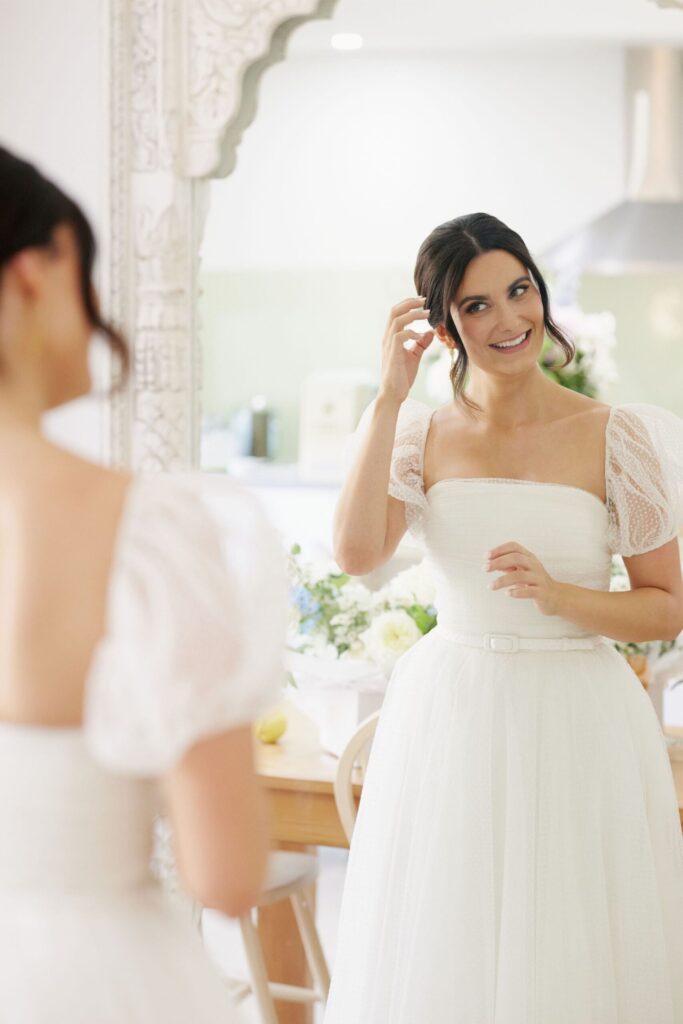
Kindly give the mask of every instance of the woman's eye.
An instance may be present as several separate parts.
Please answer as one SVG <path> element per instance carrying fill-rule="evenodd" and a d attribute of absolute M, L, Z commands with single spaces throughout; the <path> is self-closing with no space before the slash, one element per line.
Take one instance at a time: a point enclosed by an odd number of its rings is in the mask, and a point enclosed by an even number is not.
<path fill-rule="evenodd" d="M 515 293 L 520 294 L 525 293 L 528 289 L 528 285 L 524 284 L 520 284 L 512 290 L 511 295 L 515 295 Z"/>
<path fill-rule="evenodd" d="M 478 302 L 467 307 L 467 313 L 473 313 L 478 312 L 479 308 L 484 306 L 486 304 Z"/>

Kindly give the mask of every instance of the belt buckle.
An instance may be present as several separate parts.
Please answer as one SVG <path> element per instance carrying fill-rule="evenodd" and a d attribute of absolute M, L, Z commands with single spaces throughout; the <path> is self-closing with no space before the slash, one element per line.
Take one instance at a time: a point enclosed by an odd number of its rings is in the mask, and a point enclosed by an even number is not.
<path fill-rule="evenodd" d="M 506 653 L 513 653 L 519 651 L 519 636 L 511 634 L 494 634 L 488 633 L 484 635 L 484 647 L 486 650 Z"/>

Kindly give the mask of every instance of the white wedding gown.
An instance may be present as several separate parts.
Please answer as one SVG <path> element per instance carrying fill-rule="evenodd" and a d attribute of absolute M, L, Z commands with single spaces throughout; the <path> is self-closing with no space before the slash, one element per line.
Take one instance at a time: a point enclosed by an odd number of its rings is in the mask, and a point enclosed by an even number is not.
<path fill-rule="evenodd" d="M 653 705 L 637 676 L 609 642 L 556 616 L 542 616 L 533 602 L 487 589 L 495 574 L 482 571 L 486 550 L 513 540 L 534 552 L 554 579 L 608 591 L 612 552 L 629 555 L 654 549 L 675 536 L 682 516 L 683 421 L 657 406 L 635 405 L 613 407 L 606 433 L 607 506 L 592 493 L 567 485 L 498 479 L 445 479 L 423 493 L 422 456 L 432 410 L 410 399 L 400 411 L 389 492 L 405 502 L 409 529 L 423 538 L 438 581 L 438 626 L 401 657 L 391 678 L 371 752 L 349 857 L 326 1024 L 683 1024 L 683 840 L 668 753 Z M 584 638 L 585 649 L 511 650 L 517 638 Z M 489 650 L 470 642 L 490 633 Z"/>
<path fill-rule="evenodd" d="M 83 728 L 49 728 L 0 724 L 0 1016 L 1 1024 L 237 1024 L 241 1019 L 222 980 L 205 955 L 197 929 L 161 890 L 150 865 L 154 819 L 159 808 L 157 781 L 195 741 L 216 732 L 244 725 L 277 701 L 281 692 L 285 614 L 283 561 L 276 538 L 254 498 L 227 481 L 201 483 L 210 489 L 200 497 L 191 478 L 139 478 L 129 493 L 119 531 L 110 580 L 107 633 L 96 649 L 86 686 Z"/>

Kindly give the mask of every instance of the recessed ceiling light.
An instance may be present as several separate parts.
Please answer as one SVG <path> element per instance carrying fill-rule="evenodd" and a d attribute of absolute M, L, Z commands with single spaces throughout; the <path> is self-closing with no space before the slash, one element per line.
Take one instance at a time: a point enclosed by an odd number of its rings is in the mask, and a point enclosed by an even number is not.
<path fill-rule="evenodd" d="M 331 44 L 334 49 L 341 50 L 357 50 L 362 48 L 363 44 L 363 39 L 361 35 L 357 33 L 337 33 L 331 37 Z"/>

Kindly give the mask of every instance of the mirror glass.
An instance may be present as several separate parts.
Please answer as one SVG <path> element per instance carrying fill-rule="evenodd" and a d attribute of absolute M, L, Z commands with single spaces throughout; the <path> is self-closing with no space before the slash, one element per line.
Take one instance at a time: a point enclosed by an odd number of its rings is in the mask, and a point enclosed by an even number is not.
<path fill-rule="evenodd" d="M 681 141 L 683 16 L 637 0 L 576 0 L 572 3 L 495 0 L 453 3 L 448 0 L 339 0 L 333 19 L 303 25 L 290 39 L 286 61 L 269 69 L 260 83 L 257 115 L 242 141 L 234 174 L 211 185 L 211 204 L 202 251 L 203 468 L 236 476 L 258 492 L 288 544 L 302 547 L 303 573 L 332 573 L 332 515 L 348 456 L 349 437 L 379 384 L 381 339 L 391 306 L 415 293 L 412 274 L 419 245 L 435 226 L 464 213 L 482 211 L 494 214 L 521 234 L 547 278 L 556 318 L 573 336 L 582 359 L 572 367 L 574 387 L 609 403 L 654 402 L 683 416 L 683 251 L 672 256 L 658 227 L 640 227 L 642 251 L 626 243 L 633 203 L 682 196 L 683 160 Z M 290 693 L 290 730 L 295 734 L 297 708 L 315 723 L 325 751 L 336 756 L 354 724 L 382 703 L 370 683 L 359 697 L 317 699 L 305 685 Z M 319 919 L 328 952 L 333 955 L 346 852 L 321 846 L 325 867 L 319 889 Z M 436 340 L 424 360 L 411 395 L 435 407 L 451 400 L 448 353 Z M 408 533 L 390 562 L 359 582 L 373 593 L 422 559 L 422 549 Z M 318 654 L 327 656 L 327 680 L 344 669 L 327 639 Z M 619 218 L 602 250 L 600 217 L 616 209 Z M 303 633 L 308 597 L 300 590 L 294 616 Z M 666 52 L 655 66 L 652 47 L 665 40 Z M 419 592 L 424 614 L 431 614 L 429 589 Z"/>

